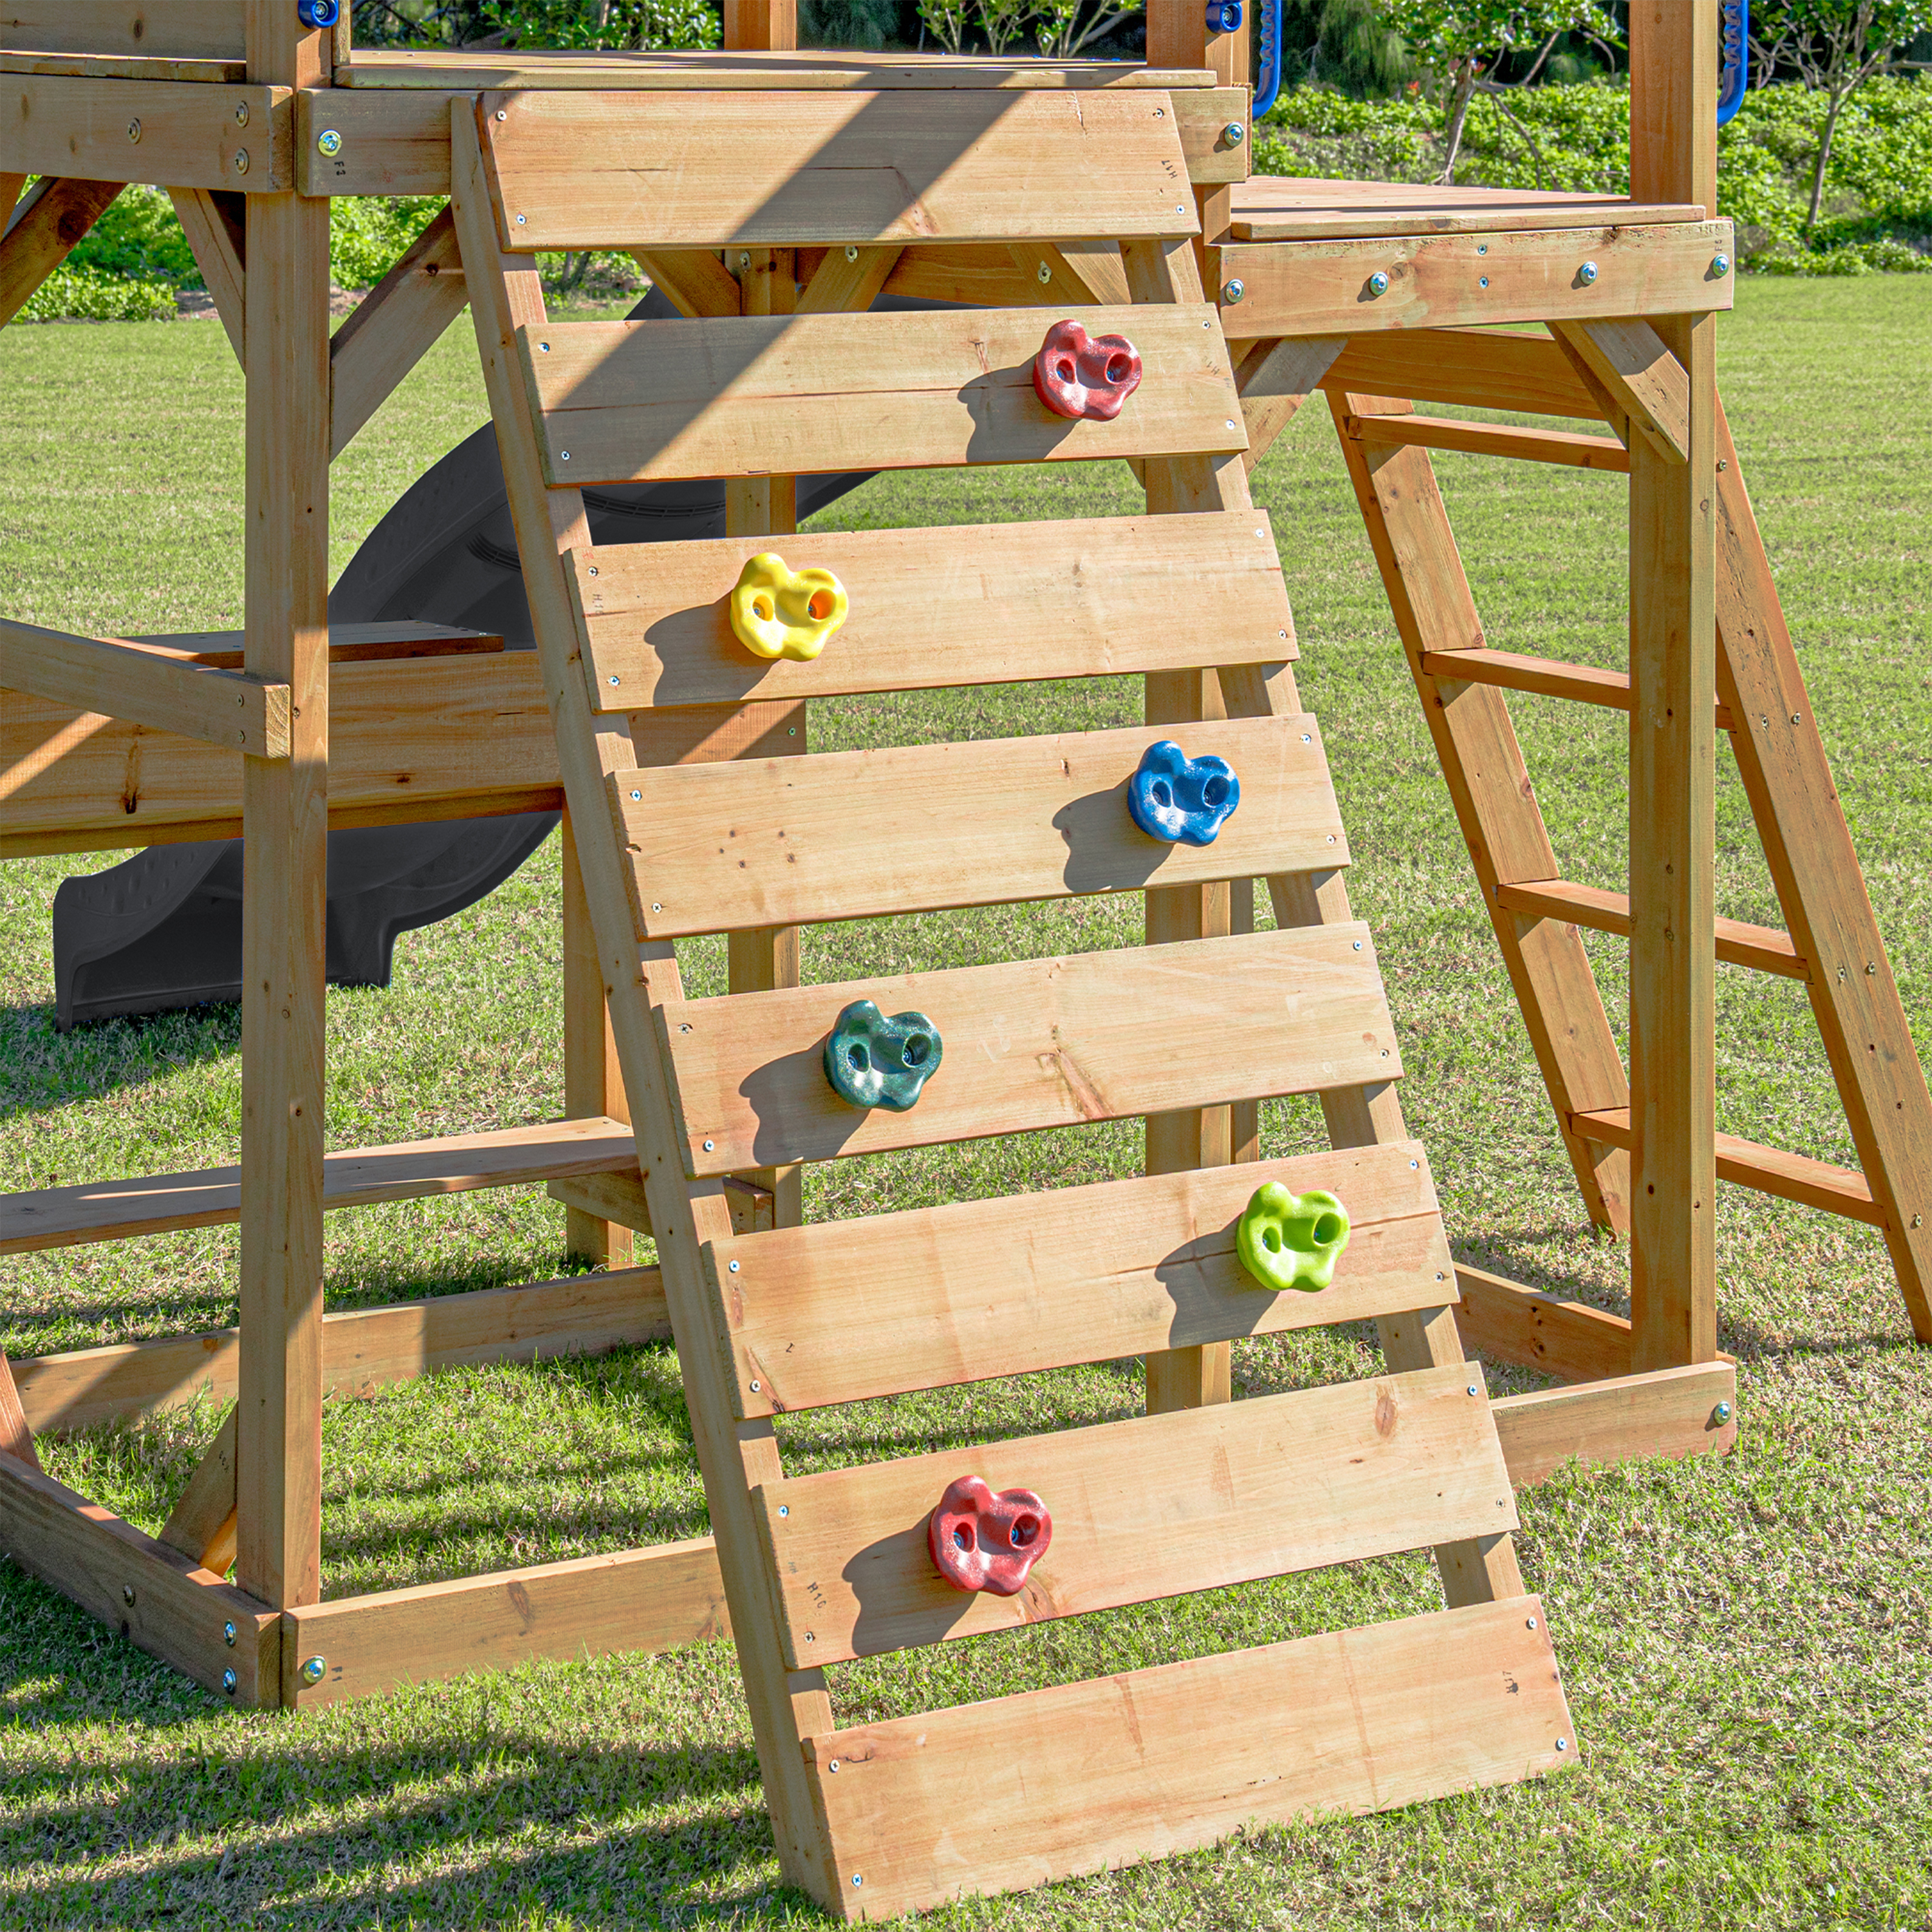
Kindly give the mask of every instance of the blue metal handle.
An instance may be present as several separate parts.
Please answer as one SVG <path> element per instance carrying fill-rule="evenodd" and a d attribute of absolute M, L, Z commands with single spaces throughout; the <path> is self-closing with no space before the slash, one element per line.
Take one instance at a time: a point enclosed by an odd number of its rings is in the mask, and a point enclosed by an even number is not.
<path fill-rule="evenodd" d="M 297 12 L 301 24 L 308 28 L 327 28 L 334 26 L 340 17 L 340 0 L 297 0 Z"/>
<path fill-rule="evenodd" d="M 1259 20 L 1257 48 L 1258 72 L 1250 111 L 1251 123 L 1258 123 L 1274 104 L 1280 89 L 1281 74 L 1282 0 L 1263 0 Z"/>
<path fill-rule="evenodd" d="M 1748 39 L 1749 34 L 1749 0 L 1722 0 L 1722 62 L 1717 120 L 1720 127 L 1729 122 L 1739 110 L 1749 86 Z"/>

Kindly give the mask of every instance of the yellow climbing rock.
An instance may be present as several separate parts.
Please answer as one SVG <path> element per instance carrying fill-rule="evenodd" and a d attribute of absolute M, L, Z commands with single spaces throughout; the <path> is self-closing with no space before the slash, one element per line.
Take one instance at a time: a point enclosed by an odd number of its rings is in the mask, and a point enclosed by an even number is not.
<path fill-rule="evenodd" d="M 777 554 L 763 553 L 748 559 L 730 596 L 730 617 L 733 632 L 745 646 L 761 658 L 808 661 L 816 658 L 847 617 L 849 598 L 835 574 L 820 568 L 793 572 Z"/>

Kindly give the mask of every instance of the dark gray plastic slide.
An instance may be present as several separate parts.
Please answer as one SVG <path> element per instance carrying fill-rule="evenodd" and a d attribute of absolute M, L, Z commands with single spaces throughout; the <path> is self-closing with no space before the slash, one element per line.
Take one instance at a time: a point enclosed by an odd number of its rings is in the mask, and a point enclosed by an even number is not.
<path fill-rule="evenodd" d="M 63 882 L 52 914 L 58 1028 L 112 1016 L 153 1012 L 241 997 L 243 845 L 239 839 L 150 848 L 116 867 Z M 534 646 L 494 428 L 486 424 L 419 478 L 367 539 L 330 594 L 329 616 L 335 623 L 420 621 L 500 634 L 510 650 Z M 492 891 L 542 843 L 557 821 L 554 812 L 335 831 L 328 833 L 326 976 L 331 984 L 387 986 L 397 936 L 457 914 Z M 584 494 L 592 538 L 598 545 L 690 539 L 724 535 L 724 489 L 721 482 L 703 481 L 587 490 Z M 866 480 L 862 472 L 800 478 L 799 514 L 819 509 Z M 666 319 L 675 312 L 654 290 L 632 314 L 639 319 Z"/>

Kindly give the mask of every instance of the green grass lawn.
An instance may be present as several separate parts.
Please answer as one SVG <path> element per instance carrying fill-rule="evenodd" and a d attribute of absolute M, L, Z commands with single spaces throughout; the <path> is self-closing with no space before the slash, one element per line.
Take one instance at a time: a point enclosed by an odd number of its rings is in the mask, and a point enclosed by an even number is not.
<path fill-rule="evenodd" d="M 1932 1357 L 1914 1347 L 1881 1244 L 1870 1231 L 1729 1188 L 1720 1195 L 1720 1345 L 1739 1358 L 1741 1438 L 1730 1459 L 1560 1477 L 1522 1498 L 1523 1571 L 1547 1603 L 1582 1748 L 1565 1775 L 1379 1816 L 1254 1832 L 1219 1850 L 934 1915 L 956 1927 L 1922 1928 L 1932 1922 Z M 10 1565 L 0 1562 L 0 1926 L 761 1925 L 814 1922 L 815 1908 L 780 1885 L 730 1650 L 536 1665 L 296 1718 L 230 1712 Z M 1587 1226 L 1470 873 L 1324 412 L 1309 410 L 1256 473 L 1279 533 L 1302 639 L 1301 688 L 1322 722 L 1354 852 L 1354 903 L 1376 928 L 1405 1054 L 1408 1121 L 1429 1145 L 1459 1256 L 1621 1310 L 1624 1259 Z M 1922 1054 L 1932 1036 L 1932 284 L 1744 281 L 1720 335 L 1720 376 L 1760 517 Z M 0 610 L 110 635 L 241 622 L 241 382 L 215 326 L 16 328 L 0 336 Z M 701 1533 L 707 1520 L 668 1348 L 443 1375 L 326 1409 L 322 1572 L 331 1596 Z M 485 903 L 400 942 L 392 988 L 328 994 L 328 1142 L 340 1146 L 554 1118 L 561 1106 L 558 853 L 554 840 Z M 234 1160 L 239 1121 L 238 1013 L 227 1008 L 55 1034 L 48 914 L 56 884 L 86 858 L 0 867 L 0 1186 L 13 1189 Z M 1432 1567 L 1418 1556 L 1038 1628 L 834 1670 L 841 1720 L 859 1720 L 1438 1606 Z M 1624 493 L 1619 478 L 1446 455 L 1438 464 L 1493 644 L 1608 665 L 1624 659 Z M 232 1322 L 236 1237 L 219 1228 L 10 1260 L 0 1282 L 0 1348 L 20 1356 Z M 529 1189 L 346 1211 L 328 1222 L 327 1300 L 336 1309 L 544 1276 L 565 1268 L 563 1210 Z M 1132 1414 L 1142 1379 L 1130 1361 L 784 1420 L 792 1471 Z M 1800 986 L 1720 968 L 1720 1125 L 1844 1161 L 1852 1154 Z M 811 1177 L 808 1212 L 834 1216 L 1131 1172 L 1139 1144 L 1133 1124 L 843 1163 Z M 1137 940 L 1138 907 L 1096 901 L 814 930 L 805 951 L 812 980 Z M 1522 698 L 1517 724 L 1568 876 L 1621 885 L 1625 852 L 1624 724 L 1618 716 Z M 337 567 L 402 489 L 484 414 L 467 324 L 453 331 L 335 468 Z M 819 749 L 1130 722 L 1138 693 L 1123 680 L 823 704 L 812 722 Z M 1124 468 L 882 477 L 833 508 L 828 527 L 1065 516 L 1136 507 Z M 206 1408 L 44 1443 L 51 1472 L 152 1531 L 220 1416 Z M 1372 1337 L 1345 1330 L 1236 1344 L 1239 1393 L 1372 1372 Z M 1741 789 L 1726 766 L 1718 794 L 1720 911 L 1778 922 Z M 1268 1152 L 1318 1144 L 1310 1105 L 1267 1109 Z M 1592 946 L 1613 1018 L 1625 998 L 1622 946 Z M 687 949 L 695 990 L 721 988 L 722 947 Z M 988 1828 L 1021 1829 L 988 1766 Z"/>

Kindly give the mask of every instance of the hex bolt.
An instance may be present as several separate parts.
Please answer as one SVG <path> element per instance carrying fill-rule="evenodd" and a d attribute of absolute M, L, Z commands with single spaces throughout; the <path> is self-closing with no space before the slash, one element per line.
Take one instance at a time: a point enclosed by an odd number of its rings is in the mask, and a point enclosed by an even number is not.
<path fill-rule="evenodd" d="M 338 130 L 326 129 L 317 136 L 317 149 L 324 157 L 332 158 L 340 152 L 343 145 L 343 138 Z"/>
<path fill-rule="evenodd" d="M 1246 130 L 1244 124 L 1237 122 L 1227 124 L 1222 130 L 1222 136 L 1226 145 L 1231 147 L 1239 146 L 1245 138 Z"/>
<path fill-rule="evenodd" d="M 301 1675 L 308 1684 L 315 1684 L 321 1682 L 326 1672 L 326 1661 L 323 1656 L 318 1654 L 308 1658 L 301 1666 Z"/>
<path fill-rule="evenodd" d="M 248 151 L 244 148 L 236 150 L 233 162 L 234 170 L 238 174 L 245 174 L 249 171 L 250 159 Z"/>
<path fill-rule="evenodd" d="M 1238 304 L 1244 299 L 1246 292 L 1244 281 L 1238 278 L 1232 279 L 1222 286 L 1222 298 L 1224 304 L 1231 306 Z"/>
<path fill-rule="evenodd" d="M 1578 280 L 1586 286 L 1593 284 L 1598 278 L 1599 270 L 1597 263 L 1592 260 L 1586 260 L 1581 266 L 1578 272 Z"/>
<path fill-rule="evenodd" d="M 1372 295 L 1378 298 L 1387 292 L 1389 284 L 1389 278 L 1386 272 L 1378 270 L 1368 278 L 1367 286 Z"/>
<path fill-rule="evenodd" d="M 137 117 L 130 121 L 128 128 L 128 137 L 131 143 L 139 143 L 142 135 L 142 124 Z"/>
<path fill-rule="evenodd" d="M 230 1667 L 224 1670 L 221 1680 L 222 1688 L 226 1694 L 232 1696 L 235 1694 L 238 1688 L 238 1682 L 237 1673 Z"/>
<path fill-rule="evenodd" d="M 1713 257 L 1711 265 L 1711 272 L 1714 278 L 1722 278 L 1730 273 L 1731 265 L 1730 257 L 1720 253 Z"/>
<path fill-rule="evenodd" d="M 233 1648 L 237 1640 L 237 1627 L 231 1622 L 225 1622 L 223 1627 L 223 1632 L 225 1645 Z"/>
<path fill-rule="evenodd" d="M 1720 1425 L 1729 1422 L 1732 1415 L 1732 1405 L 1728 1400 L 1720 1400 L 1714 1406 L 1712 1413 L 1714 1420 Z"/>

